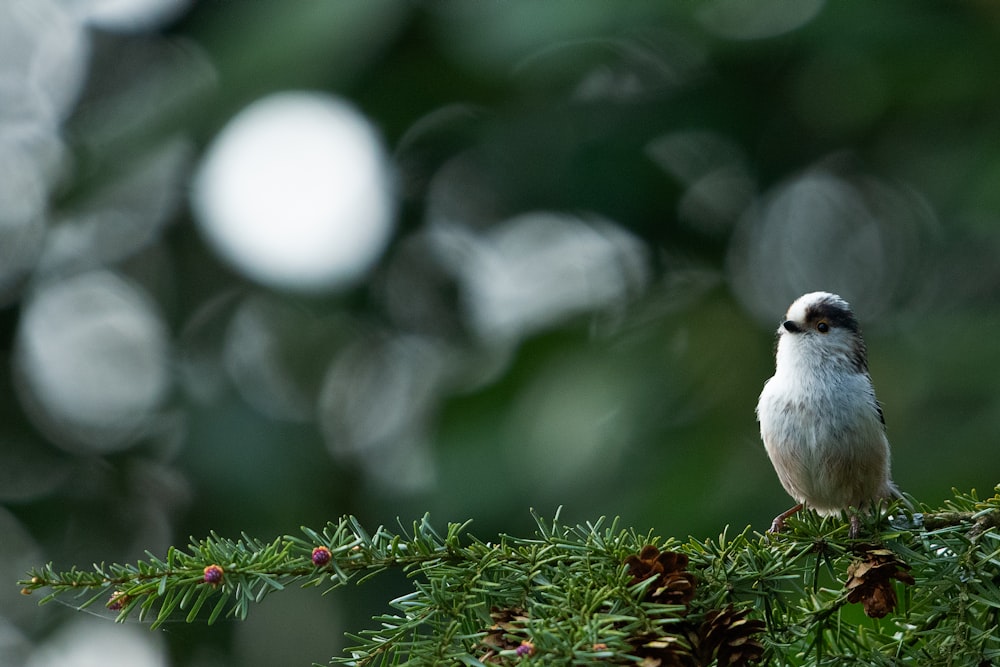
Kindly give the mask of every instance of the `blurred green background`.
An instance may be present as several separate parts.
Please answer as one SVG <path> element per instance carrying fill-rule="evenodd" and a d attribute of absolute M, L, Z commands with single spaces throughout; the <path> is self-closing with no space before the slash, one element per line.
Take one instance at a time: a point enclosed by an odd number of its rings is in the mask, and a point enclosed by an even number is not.
<path fill-rule="evenodd" d="M 760 446 L 753 411 L 761 385 L 772 372 L 773 331 L 789 302 L 808 290 L 836 291 L 853 304 L 865 330 L 873 379 L 887 418 L 897 484 L 923 502 L 939 503 L 956 487 L 988 494 L 999 480 L 1000 270 L 1000 5 L 990 2 L 768 0 L 472 2 L 173 1 L 91 2 L 4 0 L 0 10 L 0 333 L 4 353 L 0 437 L 0 665 L 230 665 L 322 664 L 406 585 L 394 576 L 324 597 L 296 590 L 268 598 L 244 624 L 124 626 L 18 595 L 14 582 L 32 565 L 132 560 L 206 534 L 274 536 L 351 512 L 372 527 L 430 513 L 438 524 L 472 518 L 476 536 L 531 532 L 530 508 L 574 522 L 619 515 L 626 525 L 684 538 L 752 525 L 759 530 L 789 504 Z M 337 179 L 259 150 L 241 164 L 272 168 L 260 187 L 288 205 L 265 218 L 276 247 L 300 232 L 295 217 L 309 212 L 296 186 L 318 173 L 321 194 L 349 197 L 354 177 L 373 164 L 370 194 L 346 209 L 346 231 L 387 230 L 359 249 L 369 258 L 337 279 L 310 283 L 256 273 L 257 265 L 227 257 L 205 208 L 207 157 L 242 109 L 300 91 L 360 122 L 363 150 Z M 365 223 L 372 198 L 386 213 Z M 247 203 L 261 193 L 243 183 Z"/>

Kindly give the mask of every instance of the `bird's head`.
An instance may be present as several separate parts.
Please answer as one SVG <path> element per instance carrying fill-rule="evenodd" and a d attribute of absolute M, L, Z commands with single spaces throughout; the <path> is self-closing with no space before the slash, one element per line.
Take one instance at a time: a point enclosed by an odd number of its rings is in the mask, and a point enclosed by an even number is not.
<path fill-rule="evenodd" d="M 813 292 L 801 296 L 792 303 L 777 330 L 779 364 L 784 356 L 790 363 L 805 363 L 814 365 L 829 364 L 845 364 L 858 372 L 867 372 L 867 353 L 858 322 L 847 302 L 838 295 L 826 292 Z"/>

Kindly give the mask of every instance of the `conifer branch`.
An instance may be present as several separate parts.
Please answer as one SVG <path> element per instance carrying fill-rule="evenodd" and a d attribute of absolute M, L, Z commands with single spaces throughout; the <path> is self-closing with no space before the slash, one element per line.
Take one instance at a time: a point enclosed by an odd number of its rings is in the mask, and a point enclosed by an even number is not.
<path fill-rule="evenodd" d="M 678 541 L 620 528 L 616 520 L 567 526 L 535 516 L 538 531 L 531 539 L 503 535 L 488 543 L 467 533 L 468 524 L 449 524 L 442 535 L 425 517 L 407 529 L 366 531 L 354 517 L 344 517 L 319 531 L 302 527 L 302 536 L 285 536 L 266 543 L 245 535 L 235 541 L 215 535 L 130 565 L 96 565 L 90 570 L 57 571 L 52 564 L 32 570 L 20 584 L 25 594 L 48 588 L 41 602 L 71 597 L 81 609 L 101 602 L 124 620 L 134 614 L 157 627 L 172 617 L 213 622 L 223 615 L 244 619 L 253 603 L 290 585 L 334 589 L 353 581 L 359 584 L 389 568 L 405 571 L 413 583 L 412 591 L 389 602 L 392 611 L 374 618 L 374 627 L 349 636 L 353 646 L 332 664 L 371 665 L 459 663 L 469 665 L 526 663 L 577 664 L 596 662 L 672 666 L 771 664 L 980 664 L 1000 657 L 1000 641 L 994 629 L 1000 624 L 1000 495 L 984 500 L 958 493 L 937 511 L 912 514 L 895 505 L 867 520 L 865 540 L 848 540 L 846 522 L 805 513 L 788 521 L 788 534 L 762 535 L 747 528 L 734 536 L 727 529 L 716 539 Z"/>

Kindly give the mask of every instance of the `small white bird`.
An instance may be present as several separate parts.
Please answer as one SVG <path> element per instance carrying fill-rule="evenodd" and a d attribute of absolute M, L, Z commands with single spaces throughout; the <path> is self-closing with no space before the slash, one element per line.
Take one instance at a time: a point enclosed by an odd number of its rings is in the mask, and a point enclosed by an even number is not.
<path fill-rule="evenodd" d="M 776 373 L 763 386 L 756 410 L 764 446 L 782 484 L 798 504 L 774 519 L 770 532 L 782 531 L 785 518 L 807 506 L 826 517 L 850 508 L 860 509 L 883 499 L 901 497 L 890 477 L 890 450 L 883 417 L 868 371 L 867 352 L 857 320 L 846 301 L 832 293 L 814 292 L 803 295 L 792 303 L 777 331 Z M 850 536 L 857 537 L 859 526 L 857 513 L 852 511 Z"/>

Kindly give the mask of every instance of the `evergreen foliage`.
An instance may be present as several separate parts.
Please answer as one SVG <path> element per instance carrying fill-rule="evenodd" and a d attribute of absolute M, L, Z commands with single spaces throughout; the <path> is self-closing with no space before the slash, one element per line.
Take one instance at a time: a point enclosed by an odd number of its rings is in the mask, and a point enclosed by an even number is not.
<path fill-rule="evenodd" d="M 847 523 L 806 512 L 789 520 L 786 534 L 766 536 L 748 529 L 708 539 L 666 540 L 603 520 L 571 527 L 535 516 L 538 532 L 528 539 L 505 535 L 486 542 L 468 533 L 468 524 L 451 524 L 440 534 L 425 517 L 407 529 L 366 531 L 354 517 L 345 517 L 319 531 L 303 528 L 302 534 L 263 542 L 245 535 L 236 541 L 213 535 L 133 565 L 103 565 L 60 572 L 51 564 L 32 570 L 21 584 L 25 594 L 48 588 L 43 600 L 74 598 L 81 609 L 102 602 L 122 620 L 134 614 L 156 626 L 175 616 L 212 623 L 223 615 L 244 619 L 253 603 L 292 584 L 329 591 L 352 582 L 359 584 L 389 568 L 401 568 L 412 581 L 412 591 L 389 602 L 390 610 L 374 619 L 373 627 L 350 635 L 351 649 L 330 664 L 372 665 L 423 664 L 543 664 L 740 665 L 754 663 L 781 665 L 989 665 L 1000 659 L 1000 530 L 1000 493 L 982 501 L 974 494 L 956 493 L 944 508 L 915 515 L 895 505 L 867 520 L 864 540 L 849 540 Z"/>

